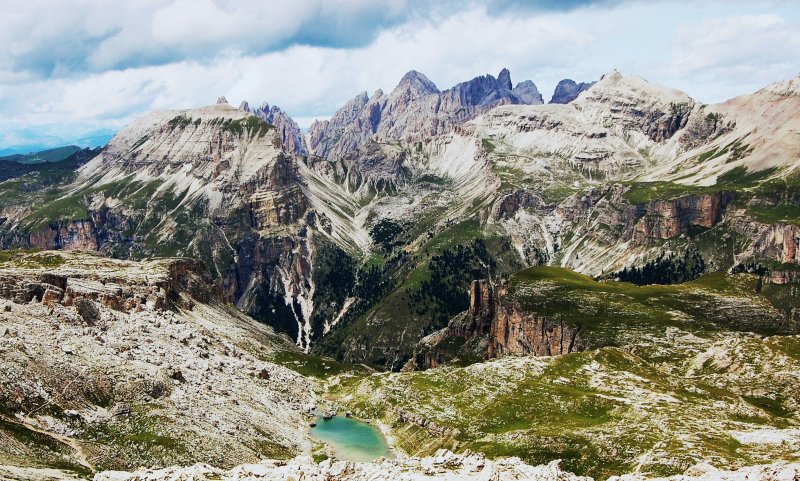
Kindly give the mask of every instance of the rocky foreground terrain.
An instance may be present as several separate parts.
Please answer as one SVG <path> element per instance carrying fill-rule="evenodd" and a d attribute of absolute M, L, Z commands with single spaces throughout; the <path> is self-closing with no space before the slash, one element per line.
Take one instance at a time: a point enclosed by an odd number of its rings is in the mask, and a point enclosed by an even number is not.
<path fill-rule="evenodd" d="M 243 481 L 266 480 L 282 481 L 297 480 L 320 481 L 362 481 L 378 479 L 390 481 L 458 481 L 462 480 L 517 481 L 592 481 L 591 477 L 578 476 L 560 469 L 558 461 L 536 467 L 528 465 L 517 458 L 508 458 L 495 461 L 487 459 L 482 455 L 468 452 L 458 455 L 442 449 L 435 456 L 424 458 L 411 458 L 399 461 L 383 460 L 373 463 L 355 463 L 326 461 L 316 464 L 307 458 L 299 458 L 283 463 L 271 461 L 241 466 L 228 471 L 213 468 L 207 465 L 198 465 L 187 468 L 169 468 L 161 470 L 140 470 L 133 473 L 107 472 L 95 476 L 94 481 L 163 481 L 181 479 L 189 481 Z M 609 478 L 610 481 L 793 481 L 800 477 L 800 463 L 775 463 L 767 465 L 752 466 L 733 471 L 720 470 L 708 465 L 700 465 L 690 468 L 685 474 L 666 478 L 655 478 L 634 474 Z"/>
<path fill-rule="evenodd" d="M 315 403 L 313 381 L 268 360 L 278 351 L 296 351 L 291 341 L 224 304 L 201 266 L 192 260 L 168 259 L 143 262 L 115 261 L 95 254 L 46 252 L 24 253 L 3 252 L 0 258 L 0 448 L 0 465 L 35 468 L 63 469 L 85 474 L 104 469 L 206 462 L 225 467 L 266 458 L 282 458 L 310 450 L 311 441 L 306 432 L 309 410 Z"/>

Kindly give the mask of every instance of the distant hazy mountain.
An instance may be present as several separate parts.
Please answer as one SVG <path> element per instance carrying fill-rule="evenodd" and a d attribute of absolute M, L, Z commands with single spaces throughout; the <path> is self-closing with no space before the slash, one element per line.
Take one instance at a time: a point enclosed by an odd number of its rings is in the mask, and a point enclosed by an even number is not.
<path fill-rule="evenodd" d="M 24 164 L 29 164 L 47 162 L 56 162 L 64 159 L 82 149 L 80 147 L 73 145 L 69 146 L 61 147 L 39 151 L 39 152 L 24 154 L 15 154 L 4 156 L 0 156 L 0 160 L 12 161 Z"/>

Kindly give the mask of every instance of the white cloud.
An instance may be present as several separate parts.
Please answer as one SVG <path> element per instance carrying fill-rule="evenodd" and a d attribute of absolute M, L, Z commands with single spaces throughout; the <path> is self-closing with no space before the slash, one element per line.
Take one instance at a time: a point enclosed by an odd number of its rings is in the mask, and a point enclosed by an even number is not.
<path fill-rule="evenodd" d="M 790 23 L 777 14 L 762 14 L 760 15 L 744 15 L 725 18 L 716 18 L 678 28 L 673 47 L 674 51 L 671 67 L 675 75 L 682 76 L 699 74 L 720 77 L 753 73 L 761 69 L 788 64 L 800 69 L 800 25 Z"/>
<path fill-rule="evenodd" d="M 445 19 L 439 23 L 419 19 L 381 33 L 375 41 L 366 47 L 349 49 L 296 46 L 277 52 L 249 57 L 234 51 L 205 62 L 186 61 L 151 67 L 133 68 L 91 74 L 79 79 L 40 80 L 16 86 L 14 94 L 6 96 L 0 91 L 0 100 L 8 105 L 5 114 L 13 110 L 13 117 L 0 118 L 0 127 L 11 124 L 46 127 L 54 124 L 82 126 L 84 130 L 69 135 L 84 135 L 85 131 L 111 124 L 118 126 L 130 120 L 132 116 L 152 109 L 183 108 L 211 103 L 220 95 L 225 95 L 234 104 L 245 98 L 253 104 L 266 100 L 299 117 L 327 116 L 360 90 L 391 89 L 405 72 L 413 68 L 423 71 L 443 88 L 484 73 L 496 74 L 504 65 L 526 64 L 532 55 L 540 65 L 559 63 L 567 50 L 577 52 L 592 40 L 590 36 L 571 27 L 554 17 L 504 18 L 492 17 L 482 9 L 474 9 Z"/>
<path fill-rule="evenodd" d="M 614 67 L 684 90 L 704 101 L 717 101 L 796 74 L 800 64 L 800 7 L 789 5 L 770 9 L 761 4 L 732 7 L 726 2 L 703 2 L 703 6 L 681 2 L 610 2 L 608 6 L 556 12 L 510 10 L 498 15 L 488 11 L 478 0 L 461 9 L 435 9 L 429 17 L 413 14 L 396 24 L 413 0 L 372 1 L 368 0 L 295 0 L 291 2 L 252 2 L 228 0 L 139 0 L 135 2 L 84 0 L 56 3 L 40 0 L 10 1 L 0 20 L 0 49 L 9 55 L 0 56 L 0 147 L 35 135 L 69 140 L 103 128 L 118 128 L 137 115 L 152 109 L 185 108 L 212 103 L 221 94 L 235 104 L 245 98 L 253 105 L 264 100 L 275 103 L 306 125 L 313 119 L 326 117 L 359 91 L 391 90 L 408 69 L 421 70 L 442 89 L 484 73 L 496 74 L 503 67 L 509 67 L 515 82 L 531 78 L 547 100 L 558 80 L 569 76 L 579 81 L 592 80 Z M 310 20 L 326 19 L 314 35 L 345 35 L 349 28 L 380 32 L 364 45 L 339 48 L 298 44 L 280 47 L 289 38 L 302 38 Z"/>

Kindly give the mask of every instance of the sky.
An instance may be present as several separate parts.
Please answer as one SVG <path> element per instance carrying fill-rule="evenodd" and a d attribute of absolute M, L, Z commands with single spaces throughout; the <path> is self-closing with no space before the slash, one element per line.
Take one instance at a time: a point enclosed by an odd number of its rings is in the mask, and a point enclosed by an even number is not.
<path fill-rule="evenodd" d="M 407 70 L 421 71 L 441 89 L 507 67 L 514 83 L 531 78 L 548 101 L 558 80 L 592 81 L 613 69 L 682 90 L 701 102 L 718 102 L 800 74 L 800 0 L 701 0 L 457 0 L 114 0 L 3 0 L 0 4 L 0 152 L 32 150 L 56 145 L 101 143 L 135 117 L 151 110 L 191 108 L 211 104 L 222 94 L 235 106 L 242 100 L 279 106 L 306 128 L 315 119 L 325 119 L 360 91 L 391 90 Z"/>

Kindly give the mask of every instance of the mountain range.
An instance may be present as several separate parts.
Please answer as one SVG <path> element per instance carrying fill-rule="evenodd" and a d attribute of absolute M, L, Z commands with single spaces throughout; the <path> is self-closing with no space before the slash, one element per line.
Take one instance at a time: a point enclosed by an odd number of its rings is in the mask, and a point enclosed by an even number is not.
<path fill-rule="evenodd" d="M 306 133 L 278 106 L 230 105 L 224 97 L 208 107 L 147 113 L 118 132 L 102 150 L 82 150 L 59 162 L 31 165 L 6 160 L 0 180 L 0 245 L 9 256 L 0 265 L 0 297 L 44 304 L 67 318 L 83 296 L 142 332 L 176 324 L 173 340 L 144 337 L 168 353 L 180 339 L 213 338 L 210 359 L 191 349 L 191 372 L 166 353 L 158 371 L 181 387 L 184 370 L 204 380 L 190 389 L 224 390 L 223 383 L 244 387 L 243 374 L 225 369 L 234 365 L 265 381 L 242 402 L 266 395 L 270 412 L 288 420 L 285 428 L 235 412 L 248 434 L 239 440 L 207 418 L 215 443 L 180 454 L 168 446 L 116 461 L 104 450 L 101 467 L 126 470 L 150 459 L 161 466 L 211 458 L 229 468 L 251 456 L 314 451 L 306 434 L 294 439 L 310 406 L 328 401 L 383 424 L 404 453 L 433 455 L 438 448 L 465 449 L 545 464 L 559 456 L 574 473 L 603 477 L 643 468 L 652 475 L 677 473 L 702 460 L 745 465 L 800 457 L 791 446 L 798 428 L 797 349 L 800 268 L 800 76 L 718 104 L 702 104 L 683 92 L 612 70 L 589 84 L 562 80 L 547 105 L 532 80 L 513 84 L 507 69 L 441 90 L 419 71 L 408 72 L 391 92 L 360 93 Z M 197 416 L 214 401 L 195 392 L 189 405 L 147 394 L 184 441 L 198 435 L 176 414 L 186 407 Z M 15 380 L 35 358 L 20 355 L 19 368 L 7 376 L 0 399 L 25 398 L 5 410 L 18 412 L 37 395 Z M 81 273 L 81 263 L 126 273 L 142 264 L 166 280 L 156 284 L 139 276 Z M 88 386 L 75 406 L 142 405 L 135 395 L 104 404 L 95 402 L 96 386 Z M 139 372 L 144 353 L 133 350 L 135 332 L 124 331 L 131 372 Z M 118 441 L 105 431 L 83 431 L 83 438 L 111 450 Z M 67 285 L 90 278 L 92 294 L 71 295 Z M 268 449 L 252 448 L 258 429 L 275 442 Z M 221 322 L 222 332 L 198 319 L 188 305 Z M 202 365 L 216 362 L 226 377 L 208 378 Z M 49 262 L 64 263 L 57 280 L 44 276 Z M 30 313 L 40 331 L 46 328 L 45 307 Z M 265 340 L 263 356 L 244 332 Z M 320 364 L 340 376 L 303 371 Z M 758 431 L 778 443 L 749 442 Z M 63 365 L 63 348 L 47 369 Z M 51 342 L 27 341 L 47 353 Z M 122 378 L 110 374 L 102 379 L 118 386 Z M 59 416 L 73 405 L 59 399 Z M 136 309 L 159 313 L 140 320 Z M 107 343 L 116 342 L 104 332 L 95 333 Z M 43 429 L 28 419 L 26 429 Z M 234 442 L 236 455 L 223 453 Z"/>

